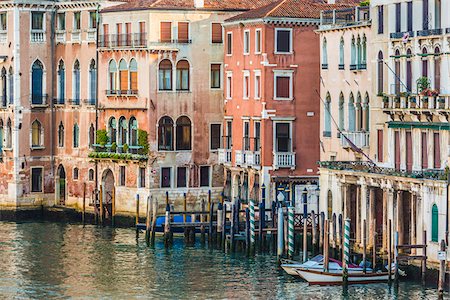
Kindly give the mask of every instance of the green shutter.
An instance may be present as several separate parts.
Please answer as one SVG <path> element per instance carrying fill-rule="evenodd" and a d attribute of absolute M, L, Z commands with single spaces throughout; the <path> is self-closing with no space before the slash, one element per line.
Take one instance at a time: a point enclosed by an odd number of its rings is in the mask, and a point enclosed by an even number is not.
<path fill-rule="evenodd" d="M 432 208 L 432 231 L 431 235 L 432 239 L 432 242 L 438 242 L 438 217 L 438 208 L 436 204 L 434 204 Z"/>

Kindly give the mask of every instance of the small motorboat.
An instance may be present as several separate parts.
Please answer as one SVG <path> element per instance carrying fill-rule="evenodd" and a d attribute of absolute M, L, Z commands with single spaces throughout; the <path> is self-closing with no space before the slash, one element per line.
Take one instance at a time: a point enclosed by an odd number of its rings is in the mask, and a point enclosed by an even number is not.
<path fill-rule="evenodd" d="M 342 271 L 339 273 L 329 272 L 325 272 L 317 270 L 308 270 L 296 269 L 297 273 L 303 278 L 311 285 L 341 285 L 343 282 L 343 278 Z M 348 272 L 348 284 L 359 284 L 376 283 L 387 282 L 389 279 L 389 275 L 387 272 L 367 273 L 362 273 Z M 391 274 L 391 279 L 394 279 L 394 274 Z"/>
<path fill-rule="evenodd" d="M 319 254 L 308 261 L 304 263 L 302 263 L 295 261 L 284 259 L 281 260 L 281 267 L 289 274 L 295 276 L 299 276 L 297 269 L 307 270 L 311 270 L 324 271 L 324 259 L 323 255 Z M 342 262 L 331 258 L 329 260 L 328 271 L 331 273 L 335 273 L 342 274 L 343 270 L 342 266 Z M 360 266 L 353 264 L 349 264 L 348 269 L 349 273 L 364 273 L 364 268 Z M 366 267 L 366 272 L 372 272 L 372 268 Z"/>

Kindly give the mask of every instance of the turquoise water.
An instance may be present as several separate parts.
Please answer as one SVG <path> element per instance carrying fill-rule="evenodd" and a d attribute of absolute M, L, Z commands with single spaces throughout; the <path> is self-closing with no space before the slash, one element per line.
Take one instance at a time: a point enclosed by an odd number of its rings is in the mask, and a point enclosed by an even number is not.
<path fill-rule="evenodd" d="M 253 299 L 397 299 L 437 299 L 436 289 L 426 289 L 415 283 L 400 283 L 398 290 L 388 288 L 387 284 L 356 286 L 351 286 L 346 294 L 341 287 L 323 287 L 311 286 L 284 273 L 277 265 L 273 256 L 259 255 L 249 259 L 243 255 L 227 255 L 218 250 L 211 250 L 199 245 L 195 247 L 186 247 L 182 239 L 175 238 L 173 248 L 166 250 L 161 239 L 157 237 L 157 243 L 154 249 L 148 248 L 142 236 L 137 241 L 134 229 L 116 229 L 57 223 L 14 223 L 0 222 L 0 299 L 65 299 L 69 298 L 84 299 Z"/>

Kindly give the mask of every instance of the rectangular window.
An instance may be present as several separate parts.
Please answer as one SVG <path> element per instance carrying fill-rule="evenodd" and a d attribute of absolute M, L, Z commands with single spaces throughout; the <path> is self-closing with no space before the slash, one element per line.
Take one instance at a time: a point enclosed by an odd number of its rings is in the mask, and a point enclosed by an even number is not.
<path fill-rule="evenodd" d="M 90 13 L 89 11 L 89 28 L 92 29 L 98 28 L 97 27 L 97 13 L 95 11 L 91 11 Z"/>
<path fill-rule="evenodd" d="M 44 13 L 42 12 L 32 12 L 32 30 L 44 30 L 44 23 L 43 19 L 44 17 Z"/>
<path fill-rule="evenodd" d="M 407 3 L 407 31 L 413 31 L 413 5 L 412 1 L 408 2 Z"/>
<path fill-rule="evenodd" d="M 78 180 L 79 176 L 79 170 L 78 168 L 74 168 L 73 173 L 73 178 L 74 180 Z"/>
<path fill-rule="evenodd" d="M 39 168 L 41 167 L 37 168 L 31 168 L 31 181 L 32 179 L 31 190 L 33 192 L 43 192 L 42 184 L 43 182 L 43 168 Z"/>
<path fill-rule="evenodd" d="M 222 32 L 222 25 L 219 23 L 212 23 L 212 35 L 211 39 L 212 43 L 223 43 Z"/>
<path fill-rule="evenodd" d="M 394 152 L 395 164 L 395 168 L 396 170 L 400 170 L 401 155 L 400 148 L 400 133 L 399 131 L 395 131 L 394 136 L 394 148 L 395 146 Z"/>
<path fill-rule="evenodd" d="M 260 151 L 260 141 L 261 129 L 261 125 L 259 121 L 255 121 L 254 124 L 254 151 Z"/>
<path fill-rule="evenodd" d="M 396 32 L 401 32 L 401 3 L 397 3 L 395 4 L 396 18 Z"/>
<path fill-rule="evenodd" d="M 171 32 L 171 22 L 161 22 L 160 25 L 160 41 L 163 42 L 171 42 L 172 37 Z"/>
<path fill-rule="evenodd" d="M 0 13 L 0 31 L 6 31 L 7 29 L 7 17 L 6 13 Z"/>
<path fill-rule="evenodd" d="M 126 167 L 124 166 L 120 166 L 119 173 L 120 178 L 119 179 L 119 185 L 121 186 L 125 186 L 126 182 Z"/>
<path fill-rule="evenodd" d="M 250 81 L 250 75 L 248 71 L 244 71 L 243 82 L 243 99 L 249 99 Z"/>
<path fill-rule="evenodd" d="M 429 7 L 428 0 L 423 0 L 423 5 L 422 14 L 423 12 L 422 29 L 424 30 L 428 30 L 429 28 L 429 17 L 430 19 L 429 12 Z"/>
<path fill-rule="evenodd" d="M 290 123 L 276 123 L 275 133 L 276 139 L 276 145 L 275 143 L 276 149 L 275 147 L 276 152 L 291 152 L 291 148 L 290 129 Z"/>
<path fill-rule="evenodd" d="M 161 188 L 170 188 L 171 186 L 171 168 L 169 167 L 164 167 L 162 168 L 161 169 Z"/>
<path fill-rule="evenodd" d="M 250 130 L 249 121 L 244 121 L 243 124 L 243 150 L 245 151 L 249 151 L 250 149 Z"/>
<path fill-rule="evenodd" d="M 187 187 L 187 168 L 185 167 L 177 167 L 177 188 L 183 188 Z"/>
<path fill-rule="evenodd" d="M 200 169 L 200 186 L 202 187 L 206 187 L 210 186 L 210 166 L 201 166 Z"/>
<path fill-rule="evenodd" d="M 187 22 L 178 22 L 178 42 L 181 43 L 188 43 L 189 41 L 189 23 Z"/>
<path fill-rule="evenodd" d="M 221 124 L 211 124 L 210 127 L 210 149 L 212 150 L 216 150 L 220 148 L 221 146 Z"/>
<path fill-rule="evenodd" d="M 80 30 L 81 28 L 81 12 L 74 12 L 74 19 L 73 26 L 74 30 Z"/>
<path fill-rule="evenodd" d="M 232 97 L 232 75 L 230 72 L 228 75 L 227 73 L 226 90 L 226 97 L 227 99 L 231 99 Z"/>
<path fill-rule="evenodd" d="M 232 34 L 233 33 L 229 32 L 227 34 L 227 55 L 232 55 Z"/>
<path fill-rule="evenodd" d="M 428 147 L 427 134 L 426 132 L 422 132 L 421 135 L 421 144 L 422 169 L 427 169 L 428 167 Z"/>
<path fill-rule="evenodd" d="M 441 168 L 441 161 L 440 142 L 440 137 L 439 133 L 435 133 L 433 134 L 434 140 L 434 168 L 437 169 Z"/>
<path fill-rule="evenodd" d="M 146 168 L 142 167 L 140 167 L 139 170 L 139 188 L 145 188 L 146 184 L 145 177 L 146 179 Z"/>
<path fill-rule="evenodd" d="M 221 64 L 211 64 L 211 88 L 218 89 L 222 88 L 221 87 Z"/>
<path fill-rule="evenodd" d="M 275 100 L 291 100 L 292 98 L 292 77 L 291 75 L 281 74 L 275 74 L 275 84 L 274 88 L 275 90 L 274 96 Z"/>
<path fill-rule="evenodd" d="M 278 53 L 291 53 L 292 51 L 292 30 L 288 29 L 275 28 L 275 52 Z"/>
<path fill-rule="evenodd" d="M 232 143 L 232 121 L 227 121 L 226 126 L 227 124 L 226 130 L 226 134 L 225 139 L 226 137 L 225 144 L 226 149 L 231 149 Z"/>
<path fill-rule="evenodd" d="M 261 75 L 259 74 L 255 74 L 255 91 L 254 98 L 256 99 L 260 99 L 261 97 Z"/>
<path fill-rule="evenodd" d="M 261 29 L 256 29 L 255 32 L 255 53 L 257 54 L 261 53 L 261 45 L 262 41 L 261 36 Z"/>
<path fill-rule="evenodd" d="M 406 131 L 406 170 L 410 172 L 411 171 L 412 171 L 413 158 L 412 145 L 412 136 L 411 131 Z"/>
<path fill-rule="evenodd" d="M 57 29 L 60 30 L 65 30 L 66 28 L 65 17 L 65 13 L 58 13 L 57 16 Z"/>
<path fill-rule="evenodd" d="M 244 46 L 244 54 L 249 54 L 250 50 L 250 32 L 251 31 L 248 30 L 244 31 L 244 42 L 243 40 Z"/>
<path fill-rule="evenodd" d="M 383 162 L 384 157 L 383 150 L 384 145 L 383 144 L 383 130 L 377 130 L 377 154 L 378 160 L 379 162 Z"/>
<path fill-rule="evenodd" d="M 378 34 L 383 34 L 384 32 L 384 6 L 378 6 Z"/>

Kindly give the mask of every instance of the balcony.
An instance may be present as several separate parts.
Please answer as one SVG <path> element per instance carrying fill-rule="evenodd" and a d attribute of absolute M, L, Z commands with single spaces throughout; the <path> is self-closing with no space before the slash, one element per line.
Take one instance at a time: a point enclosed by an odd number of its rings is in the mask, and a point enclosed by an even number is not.
<path fill-rule="evenodd" d="M 65 100 L 64 98 L 62 99 L 54 98 L 53 101 L 53 105 L 63 105 L 65 104 Z"/>
<path fill-rule="evenodd" d="M 107 97 L 118 96 L 137 96 L 138 92 L 138 90 L 106 90 L 105 92 Z"/>
<path fill-rule="evenodd" d="M 96 149 L 93 152 L 89 153 L 88 157 L 95 160 L 109 160 L 118 161 L 122 160 L 127 161 L 144 161 L 148 160 L 148 154 L 146 154 L 142 146 L 137 145 L 133 146 L 132 145 L 128 146 L 127 144 L 123 145 L 116 145 L 116 143 L 104 145 L 96 144 L 91 145 Z"/>
<path fill-rule="evenodd" d="M 90 42 L 96 42 L 96 28 L 89 28 L 87 31 L 87 41 Z"/>
<path fill-rule="evenodd" d="M 66 31 L 64 30 L 56 30 L 56 31 L 55 35 L 56 43 L 58 43 L 62 44 L 66 42 Z"/>
<path fill-rule="evenodd" d="M 431 29 L 421 30 L 417 31 L 417 36 L 420 37 L 424 37 L 433 36 L 442 35 L 442 29 L 438 28 L 439 29 Z"/>
<path fill-rule="evenodd" d="M 71 34 L 71 39 L 72 43 L 80 43 L 81 41 L 81 30 L 73 30 Z"/>
<path fill-rule="evenodd" d="M 414 31 L 407 31 L 405 32 L 398 32 L 390 33 L 390 38 L 393 39 L 403 39 L 407 37 L 410 38 L 410 37 L 414 37 Z"/>
<path fill-rule="evenodd" d="M 7 41 L 7 31 L 5 30 L 1 30 L 0 33 L 0 43 L 6 43 Z"/>
<path fill-rule="evenodd" d="M 275 152 L 273 153 L 274 157 L 274 167 L 275 169 L 284 168 L 289 168 L 294 169 L 295 167 L 295 153 L 293 152 Z"/>
<path fill-rule="evenodd" d="M 345 70 L 345 64 L 339 64 L 338 68 L 340 69 L 338 70 Z"/>
<path fill-rule="evenodd" d="M 232 151 L 231 149 L 225 149 L 221 148 L 223 149 L 218 149 L 218 162 L 221 164 L 229 164 L 231 163 Z"/>
<path fill-rule="evenodd" d="M 246 155 L 245 151 L 237 150 L 235 152 L 235 164 L 238 166 L 246 166 Z"/>
<path fill-rule="evenodd" d="M 43 30 L 38 30 L 33 29 L 30 33 L 30 41 L 33 43 L 40 43 L 45 42 L 45 31 Z"/>
<path fill-rule="evenodd" d="M 41 107 L 46 106 L 49 104 L 47 103 L 48 95 L 46 94 L 34 94 L 30 95 L 31 106 L 34 107 Z"/>
<path fill-rule="evenodd" d="M 361 63 L 357 65 L 358 70 L 366 70 L 367 68 L 367 64 L 365 63 Z"/>
<path fill-rule="evenodd" d="M 99 37 L 99 47 L 102 48 L 142 48 L 147 46 L 147 38 L 146 40 L 147 33 L 131 33 L 129 34 L 118 34 L 120 35 L 115 34 L 101 35 Z"/>
<path fill-rule="evenodd" d="M 407 111 L 413 113 L 428 112 L 432 112 L 434 111 L 439 112 L 439 110 L 450 110 L 450 104 L 449 106 L 450 96 L 448 95 L 438 95 L 432 96 L 416 94 L 402 93 L 398 93 L 394 94 L 388 95 L 383 95 L 383 109 L 385 112 L 396 111 Z"/>
<path fill-rule="evenodd" d="M 320 29 L 328 29 L 340 27 L 344 27 L 362 25 L 366 25 L 370 24 L 371 20 L 370 15 L 370 6 L 355 6 L 357 7 L 339 9 L 335 10 L 325 10 L 321 12 L 320 25 Z"/>
<path fill-rule="evenodd" d="M 321 66 L 322 70 L 327 70 L 328 68 L 328 64 L 322 64 Z"/>
<path fill-rule="evenodd" d="M 190 39 L 175 39 L 165 40 L 159 39 L 158 42 L 161 43 L 169 43 L 186 44 L 191 44 L 192 42 L 192 40 Z"/>
<path fill-rule="evenodd" d="M 450 28 L 446 28 L 446 34 L 450 34 Z"/>
<path fill-rule="evenodd" d="M 352 148 L 351 143 L 352 143 L 359 148 L 369 147 L 369 132 L 343 132 L 340 136 L 340 142 L 342 147 L 345 148 Z"/>
<path fill-rule="evenodd" d="M 86 99 L 82 102 L 86 105 L 91 106 L 95 106 L 97 102 L 97 100 L 95 99 Z"/>
<path fill-rule="evenodd" d="M 350 70 L 353 71 L 357 70 L 357 65 L 355 64 L 350 64 Z"/>
<path fill-rule="evenodd" d="M 245 151 L 245 157 L 247 166 L 259 168 L 261 163 L 261 156 L 259 151 Z"/>
<path fill-rule="evenodd" d="M 69 99 L 68 101 L 70 105 L 74 106 L 78 106 L 80 105 L 81 101 L 80 99 Z"/>

